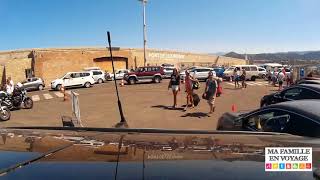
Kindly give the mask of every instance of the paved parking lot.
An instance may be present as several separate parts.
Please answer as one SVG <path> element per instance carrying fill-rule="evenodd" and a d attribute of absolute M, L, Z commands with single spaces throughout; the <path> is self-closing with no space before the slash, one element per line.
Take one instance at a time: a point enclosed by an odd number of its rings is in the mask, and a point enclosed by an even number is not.
<path fill-rule="evenodd" d="M 130 127 L 135 128 L 158 128 L 181 129 L 215 129 L 218 118 L 225 112 L 230 111 L 234 103 L 238 111 L 245 111 L 255 109 L 259 107 L 260 98 L 266 94 L 276 91 L 276 88 L 268 85 L 265 81 L 248 82 L 248 89 L 234 89 L 233 83 L 227 82 L 223 82 L 223 92 L 222 96 L 217 98 L 216 103 L 216 109 L 214 114 L 208 115 L 208 105 L 203 99 L 196 108 L 184 112 L 182 107 L 186 102 L 184 90 L 178 94 L 178 107 L 175 111 L 171 109 L 172 103 L 172 91 L 167 89 L 168 83 L 167 79 L 158 84 L 148 83 L 132 85 L 127 85 L 123 87 L 119 87 L 124 113 Z M 4 122 L 0 122 L 0 126 L 61 126 L 61 115 L 72 115 L 70 99 L 64 102 L 62 93 L 55 91 L 44 90 L 27 93 L 34 101 L 34 106 L 32 110 L 24 109 L 12 111 L 11 120 Z M 112 127 L 120 120 L 117 106 L 117 102 L 115 90 L 113 81 L 96 85 L 89 89 L 83 88 L 67 90 L 68 95 L 72 90 L 79 94 L 80 107 L 81 111 L 81 118 L 84 126 L 93 127 Z M 195 92 L 200 95 L 203 93 L 205 84 L 201 83 L 201 88 Z"/>

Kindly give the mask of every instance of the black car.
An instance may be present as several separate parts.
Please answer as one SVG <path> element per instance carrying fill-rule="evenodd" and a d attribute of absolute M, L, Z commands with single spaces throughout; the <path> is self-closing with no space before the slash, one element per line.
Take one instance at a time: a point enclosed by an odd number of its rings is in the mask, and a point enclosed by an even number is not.
<path fill-rule="evenodd" d="M 242 114 L 236 113 L 226 113 L 221 116 L 218 122 L 217 130 L 222 130 L 253 131 L 272 132 L 287 133 L 301 136 L 320 137 L 320 100 L 298 100 L 296 101 L 290 101 L 267 106 L 251 112 Z"/>
<path fill-rule="evenodd" d="M 123 179 L 134 180 L 161 180 L 165 179 L 172 180 L 180 179 L 185 180 L 210 179 L 227 180 L 225 179 L 265 180 L 270 179 L 275 180 L 279 179 L 302 180 L 319 178 L 320 155 L 318 139 L 275 133 L 241 132 L 230 132 L 183 130 L 139 129 L 93 128 L 25 127 L 26 128 L 0 129 L 0 180 L 74 180 L 101 180 Z M 312 168 L 310 172 L 265 172 L 265 147 L 312 147 Z"/>
<path fill-rule="evenodd" d="M 261 107 L 282 102 L 295 100 L 308 99 L 320 99 L 320 85 L 314 84 L 298 84 L 285 89 L 280 92 L 270 94 L 263 97 L 260 102 L 260 107 Z"/>
<path fill-rule="evenodd" d="M 304 79 L 297 81 L 296 85 L 297 84 L 316 84 L 320 85 L 320 80 L 311 80 Z"/>

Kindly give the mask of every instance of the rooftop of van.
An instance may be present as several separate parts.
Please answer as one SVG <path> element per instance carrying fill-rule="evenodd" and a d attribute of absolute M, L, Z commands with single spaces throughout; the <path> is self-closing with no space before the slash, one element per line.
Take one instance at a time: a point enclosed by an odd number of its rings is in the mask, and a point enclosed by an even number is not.
<path fill-rule="evenodd" d="M 233 65 L 230 67 L 239 67 L 248 66 L 257 67 L 257 65 Z"/>

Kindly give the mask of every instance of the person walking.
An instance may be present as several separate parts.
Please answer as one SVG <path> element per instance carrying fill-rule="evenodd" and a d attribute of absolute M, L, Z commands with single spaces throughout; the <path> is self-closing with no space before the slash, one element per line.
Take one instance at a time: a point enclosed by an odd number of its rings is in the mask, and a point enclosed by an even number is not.
<path fill-rule="evenodd" d="M 239 87 L 240 86 L 239 83 L 240 72 L 239 71 L 236 67 L 234 70 L 233 76 L 234 74 L 234 80 L 235 88 Z"/>
<path fill-rule="evenodd" d="M 215 108 L 215 100 L 217 88 L 217 81 L 214 79 L 212 71 L 210 71 L 208 75 L 208 80 L 207 78 L 206 84 L 205 91 L 203 96 L 207 98 L 206 99 L 209 105 L 209 110 L 210 108 L 209 114 L 212 114 L 214 112 Z"/>
<path fill-rule="evenodd" d="M 283 88 L 283 81 L 285 77 L 284 73 L 282 72 L 284 71 L 280 71 L 278 74 L 278 77 L 279 89 L 277 90 L 281 91 Z"/>
<path fill-rule="evenodd" d="M 272 78 L 272 74 L 270 68 L 267 73 L 268 83 L 269 85 L 271 82 Z"/>
<path fill-rule="evenodd" d="M 173 108 L 174 110 L 177 106 L 177 94 L 179 90 L 180 92 L 180 77 L 178 72 L 176 68 L 173 69 L 173 75 L 172 73 L 171 77 L 168 87 L 168 91 L 171 87 L 173 94 L 173 100 L 174 98 L 173 104 Z"/>
<path fill-rule="evenodd" d="M 186 70 L 185 73 L 185 88 L 187 95 L 187 103 L 184 109 L 186 111 L 189 105 L 189 100 L 192 106 L 192 108 L 194 108 L 193 97 L 193 83 L 197 81 L 190 75 L 190 74 L 188 70 Z"/>
<path fill-rule="evenodd" d="M 242 83 L 242 88 L 247 88 L 247 85 L 245 81 L 246 81 L 246 70 L 244 69 L 243 68 L 241 77 Z"/>

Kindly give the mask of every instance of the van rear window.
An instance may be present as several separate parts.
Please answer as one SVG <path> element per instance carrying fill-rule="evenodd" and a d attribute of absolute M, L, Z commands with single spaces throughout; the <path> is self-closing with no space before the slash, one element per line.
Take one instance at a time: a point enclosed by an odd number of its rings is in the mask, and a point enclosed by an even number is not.
<path fill-rule="evenodd" d="M 250 67 L 250 71 L 257 71 L 257 67 Z"/>

